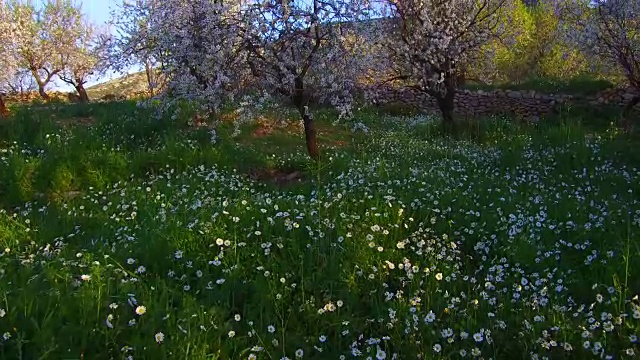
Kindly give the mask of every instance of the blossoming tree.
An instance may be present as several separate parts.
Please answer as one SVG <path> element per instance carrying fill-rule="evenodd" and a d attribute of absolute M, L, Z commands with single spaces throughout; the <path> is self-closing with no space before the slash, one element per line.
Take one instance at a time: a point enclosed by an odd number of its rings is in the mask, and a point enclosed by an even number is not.
<path fill-rule="evenodd" d="M 121 72 L 135 65 L 140 65 L 144 67 L 147 80 L 147 84 L 150 95 L 155 95 L 158 85 L 157 73 L 154 69 L 159 63 L 156 53 L 157 34 L 150 32 L 150 20 L 151 14 L 155 12 L 156 6 L 159 2 L 152 0 L 140 0 L 130 1 L 124 0 L 117 10 L 112 13 L 110 24 L 115 28 L 117 35 L 114 37 L 110 47 L 111 57 L 111 66 L 117 71 Z"/>
<path fill-rule="evenodd" d="M 600 0 L 596 1 L 578 0 L 572 0 L 565 3 L 563 7 L 563 20 L 561 24 L 563 32 L 579 46 L 582 50 L 591 55 L 617 65 L 623 72 L 630 86 L 640 93 L 640 2 L 624 0 Z M 634 106 L 640 103 L 640 95 L 635 95 L 624 108 L 623 116 L 627 118 Z"/>
<path fill-rule="evenodd" d="M 58 73 L 58 77 L 64 82 L 74 87 L 78 94 L 80 102 L 88 102 L 89 98 L 84 86 L 91 77 L 95 77 L 100 75 L 105 71 L 109 64 L 109 59 L 107 51 L 111 38 L 106 32 L 99 29 L 93 24 L 85 21 L 83 28 L 75 42 L 76 47 L 71 47 L 66 52 L 61 54 L 64 67 L 62 71 Z"/>
<path fill-rule="evenodd" d="M 161 71 L 169 79 L 167 94 L 173 99 L 186 99 L 212 112 L 219 110 L 226 100 L 233 98 L 235 85 L 239 78 L 239 71 L 242 67 L 241 41 L 242 37 L 242 24 L 239 20 L 237 8 L 222 1 L 198 0 L 187 1 L 177 0 L 168 0 L 164 1 L 149 1 L 150 7 L 147 34 L 153 34 L 154 38 L 150 54 L 162 63 Z"/>
<path fill-rule="evenodd" d="M 394 69 L 394 80 L 401 80 L 403 85 L 429 95 L 435 99 L 443 117 L 443 124 L 448 131 L 454 128 L 454 101 L 457 88 L 457 72 L 460 65 L 475 51 L 493 37 L 500 37 L 507 29 L 503 20 L 506 13 L 506 7 L 513 4 L 513 0 L 387 0 L 385 6 L 391 19 L 395 21 L 396 30 L 388 37 L 390 66 Z"/>
<path fill-rule="evenodd" d="M 46 87 L 65 67 L 64 59 L 66 54 L 75 50 L 76 42 L 82 30 L 82 14 L 79 7 L 69 0 L 49 0 L 40 8 L 36 8 L 32 2 L 12 0 L 7 3 L 15 29 L 14 45 L 17 52 L 18 66 L 29 70 L 37 83 L 39 92 L 43 99 L 50 99 L 46 91 Z"/>
<path fill-rule="evenodd" d="M 15 26 L 10 15 L 8 7 L 6 5 L 3 1 L 0 7 L 0 33 L 3 37 L 3 41 L 0 41 L 0 116 L 6 115 L 8 111 L 4 99 L 4 93 L 9 84 L 13 75 L 18 72 L 17 62 L 14 43 L 15 45 Z"/>
<path fill-rule="evenodd" d="M 341 115 L 349 115 L 352 93 L 360 59 L 355 58 L 346 38 L 345 26 L 362 19 L 366 13 L 367 7 L 355 1 L 334 1 L 315 0 L 305 1 L 283 0 L 249 2 L 244 11 L 249 24 L 245 37 L 245 49 L 248 53 L 248 60 L 251 71 L 258 79 L 263 89 L 273 95 L 287 98 L 298 111 L 303 122 L 307 149 L 309 156 L 316 161 L 320 156 L 317 141 L 317 133 L 312 112 L 309 106 L 314 97 L 317 101 L 331 104 L 341 111 Z"/>

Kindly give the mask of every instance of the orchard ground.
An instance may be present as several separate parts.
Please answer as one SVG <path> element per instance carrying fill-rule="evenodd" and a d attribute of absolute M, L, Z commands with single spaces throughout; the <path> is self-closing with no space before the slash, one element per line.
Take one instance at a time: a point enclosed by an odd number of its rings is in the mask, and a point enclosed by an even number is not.
<path fill-rule="evenodd" d="M 281 110 L 263 114 L 258 122 L 243 125 L 239 135 L 225 121 L 212 132 L 207 120 L 193 124 L 188 113 L 169 119 L 155 119 L 152 112 L 129 102 L 14 109 L 12 117 L 0 125 L 0 359 L 354 359 L 476 358 L 493 359 L 633 358 L 639 356 L 640 316 L 640 160 L 638 135 L 622 134 L 594 115 L 567 116 L 528 125 L 498 117 L 465 122 L 456 140 L 440 135 L 437 119 L 414 114 L 394 115 L 373 109 L 358 110 L 353 121 L 334 123 L 335 113 L 317 112 L 323 158 L 317 165 L 307 161 L 301 129 L 293 111 Z"/>

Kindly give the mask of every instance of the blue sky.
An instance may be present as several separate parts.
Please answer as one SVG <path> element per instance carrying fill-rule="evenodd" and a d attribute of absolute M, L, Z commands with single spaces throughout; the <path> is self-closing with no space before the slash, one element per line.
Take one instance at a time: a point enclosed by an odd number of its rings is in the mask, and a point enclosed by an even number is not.
<path fill-rule="evenodd" d="M 83 12 L 93 21 L 97 23 L 104 24 L 109 20 L 110 12 L 120 1 L 116 2 L 116 0 L 83 0 L 82 3 Z"/>

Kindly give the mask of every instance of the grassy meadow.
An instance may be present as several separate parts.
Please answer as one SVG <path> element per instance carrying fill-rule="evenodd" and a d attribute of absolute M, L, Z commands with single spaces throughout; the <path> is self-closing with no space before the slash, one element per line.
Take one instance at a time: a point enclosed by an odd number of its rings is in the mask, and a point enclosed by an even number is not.
<path fill-rule="evenodd" d="M 194 124 L 188 111 L 162 120 L 131 102 L 15 108 L 11 117 L 0 123 L 0 359 L 534 359 L 637 358 L 640 351 L 640 159 L 638 135 L 622 134 L 592 114 L 567 116 L 528 125 L 497 117 L 466 122 L 455 139 L 442 135 L 435 117 L 370 109 L 357 110 L 354 120 L 339 123 L 331 111 L 317 111 L 323 159 L 315 165 L 306 158 L 301 127 L 293 112 L 284 109 L 265 113 L 253 123 L 244 124 L 238 135 L 226 120 L 213 131 L 207 120 Z"/>

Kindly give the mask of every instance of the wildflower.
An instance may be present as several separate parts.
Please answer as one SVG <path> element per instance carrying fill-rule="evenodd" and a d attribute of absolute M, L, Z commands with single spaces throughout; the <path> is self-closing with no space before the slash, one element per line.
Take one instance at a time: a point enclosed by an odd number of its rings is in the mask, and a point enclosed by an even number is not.
<path fill-rule="evenodd" d="M 135 309 L 135 313 L 140 316 L 145 314 L 146 312 L 146 307 L 144 306 L 139 306 Z"/>
<path fill-rule="evenodd" d="M 381 349 L 380 346 L 377 346 L 376 359 L 381 360 L 386 359 L 386 352 Z"/>
<path fill-rule="evenodd" d="M 476 357 L 481 355 L 481 350 L 476 347 L 477 348 L 473 348 L 471 352 L 473 356 L 475 356 Z"/>
<path fill-rule="evenodd" d="M 274 333 L 276 330 L 274 326 L 270 325 L 269 325 L 267 329 L 269 333 Z"/>
<path fill-rule="evenodd" d="M 442 346 L 440 344 L 436 344 L 433 346 L 433 350 L 437 353 L 440 353 L 441 349 L 442 351 Z"/>
<path fill-rule="evenodd" d="M 112 329 L 113 327 L 112 323 L 111 322 L 113 319 L 113 315 L 111 314 L 110 313 L 107 317 L 105 322 L 108 328 Z"/>
<path fill-rule="evenodd" d="M 436 280 L 441 281 L 443 278 L 443 274 L 441 273 L 437 273 L 435 276 Z"/>
<path fill-rule="evenodd" d="M 82 275 L 81 276 L 81 280 L 85 281 L 89 281 L 91 278 L 91 276 L 89 275 L 84 274 Z"/>
<path fill-rule="evenodd" d="M 427 323 L 432 323 L 436 318 L 435 314 L 431 311 L 426 315 L 426 316 L 424 320 L 426 324 Z"/>
<path fill-rule="evenodd" d="M 474 340 L 479 343 L 483 341 L 483 335 L 480 333 L 475 333 L 473 336 Z"/>
<path fill-rule="evenodd" d="M 297 351 L 296 349 L 295 356 L 297 358 L 303 358 L 304 352 L 302 349 L 298 349 Z"/>
<path fill-rule="evenodd" d="M 252 353 L 248 356 L 248 360 L 257 360 L 257 356 L 254 354 Z"/>
<path fill-rule="evenodd" d="M 322 335 L 319 337 L 319 341 L 322 343 L 324 343 L 326 340 L 327 339 L 326 336 Z"/>
<path fill-rule="evenodd" d="M 237 314 L 234 316 L 234 320 L 237 322 L 239 322 L 241 319 L 241 315 L 239 314 Z"/>
<path fill-rule="evenodd" d="M 233 338 L 236 334 L 236 332 L 232 330 L 231 329 L 228 333 L 228 337 L 231 338 Z"/>
<path fill-rule="evenodd" d="M 11 338 L 11 334 L 9 332 L 5 332 L 2 337 L 3 337 L 3 340 L 6 341 L 10 339 Z"/>
<path fill-rule="evenodd" d="M 635 352 L 633 348 L 628 348 L 628 350 L 627 348 L 625 352 L 626 354 L 626 355 L 630 356 L 634 356 L 635 354 Z"/>
<path fill-rule="evenodd" d="M 5 309 L 1 308 L 0 309 L 0 318 L 4 317 L 6 314 L 6 313 Z"/>
<path fill-rule="evenodd" d="M 161 332 L 157 332 L 154 337 L 156 342 L 159 344 L 163 342 L 165 337 L 165 335 Z"/>
<path fill-rule="evenodd" d="M 603 325 L 603 329 L 607 332 L 611 332 L 614 328 L 614 325 L 609 321 L 608 321 Z"/>
<path fill-rule="evenodd" d="M 224 240 L 220 238 L 216 239 L 216 245 L 221 246 L 225 245 L 224 244 Z"/>

